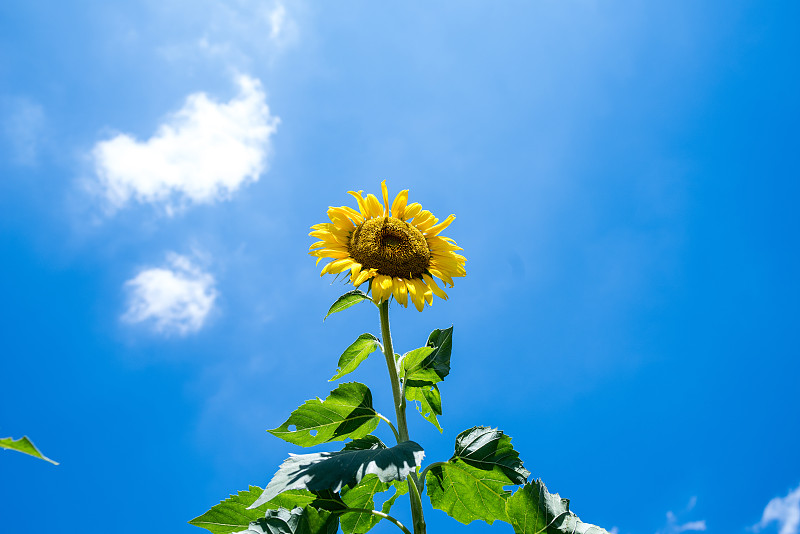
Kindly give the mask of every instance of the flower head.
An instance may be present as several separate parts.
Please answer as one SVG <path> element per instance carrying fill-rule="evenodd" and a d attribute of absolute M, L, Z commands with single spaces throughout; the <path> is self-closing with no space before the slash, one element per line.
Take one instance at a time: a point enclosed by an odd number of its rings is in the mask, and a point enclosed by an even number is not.
<path fill-rule="evenodd" d="M 327 213 L 331 222 L 314 225 L 309 235 L 320 240 L 311 245 L 309 254 L 318 257 L 317 264 L 324 258 L 334 260 L 324 266 L 320 274 L 350 272 L 350 281 L 357 287 L 368 281 L 373 302 L 378 303 L 388 300 L 392 295 L 402 306 L 407 306 L 409 299 L 421 312 L 426 302 L 432 304 L 434 294 L 444 299 L 449 298 L 436 282 L 435 277 L 452 287 L 452 278 L 467 275 L 464 266 L 466 259 L 455 251 L 461 250 L 452 239 L 439 235 L 456 217 L 451 215 L 441 222 L 417 203 L 408 204 L 408 190 L 400 191 L 390 205 L 387 187 L 384 180 L 381 184 L 383 203 L 371 193 L 364 197 L 361 191 L 348 193 L 357 200 L 358 210 L 347 206 L 329 208 Z"/>

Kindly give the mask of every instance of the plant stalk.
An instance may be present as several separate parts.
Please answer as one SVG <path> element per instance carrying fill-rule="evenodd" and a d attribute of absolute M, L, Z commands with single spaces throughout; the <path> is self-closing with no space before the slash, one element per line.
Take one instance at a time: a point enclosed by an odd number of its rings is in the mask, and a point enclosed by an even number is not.
<path fill-rule="evenodd" d="M 398 443 L 409 441 L 408 429 L 405 412 L 406 403 L 401 390 L 391 338 L 389 322 L 389 303 L 387 299 L 379 305 L 381 329 L 383 341 L 384 354 L 389 372 L 397 421 L 398 435 Z M 413 476 L 408 476 L 407 481 L 409 488 L 409 497 L 411 506 L 414 534 L 426 534 L 426 527 L 424 519 L 421 499 L 419 491 Z"/>

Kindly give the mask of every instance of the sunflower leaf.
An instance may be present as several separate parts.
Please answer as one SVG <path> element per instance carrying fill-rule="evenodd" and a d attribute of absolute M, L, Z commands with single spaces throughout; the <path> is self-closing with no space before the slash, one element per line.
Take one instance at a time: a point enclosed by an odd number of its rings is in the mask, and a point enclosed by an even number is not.
<path fill-rule="evenodd" d="M 509 480 L 508 484 L 525 484 L 530 473 L 523 465 L 518 454 L 511 445 L 511 438 L 499 430 L 483 426 L 478 426 L 463 432 L 457 436 L 454 458 L 459 458 L 476 468 L 487 470 L 499 468 Z"/>
<path fill-rule="evenodd" d="M 403 356 L 401 366 L 407 380 L 413 380 L 434 384 L 440 382 L 449 374 L 452 345 L 452 335 L 453 327 L 444 330 L 436 329 L 430 335 L 425 347 L 413 350 Z"/>
<path fill-rule="evenodd" d="M 359 336 L 344 352 L 339 359 L 337 373 L 328 381 L 334 381 L 353 371 L 373 352 L 378 348 L 380 344 L 378 339 L 372 334 L 366 333 Z"/>
<path fill-rule="evenodd" d="M 333 314 L 344 310 L 365 300 L 371 300 L 369 296 L 363 292 L 357 289 L 355 289 L 344 294 L 339 297 L 330 308 L 323 320 L 323 321 Z"/>
<path fill-rule="evenodd" d="M 435 350 L 431 347 L 426 346 L 411 351 L 403 355 L 400 361 L 401 375 L 406 374 L 413 374 L 415 371 L 422 370 L 421 365 L 424 360 Z"/>
<path fill-rule="evenodd" d="M 262 517 L 265 512 L 269 507 L 269 503 L 265 503 L 261 506 L 253 510 L 247 509 L 258 497 L 263 490 L 256 486 L 250 486 L 249 491 L 241 491 L 216 505 L 203 514 L 189 521 L 192 525 L 207 529 L 214 534 L 227 534 L 237 532 L 247 528 L 249 523 Z"/>
<path fill-rule="evenodd" d="M 455 454 L 448 462 L 432 467 L 426 475 L 427 491 L 433 507 L 442 510 L 455 519 L 465 524 L 474 520 L 479 519 L 491 524 L 496 520 L 508 521 L 506 510 L 506 501 L 511 494 L 502 488 L 508 485 L 525 483 L 530 473 L 522 465 L 517 452 L 510 446 L 511 439 L 501 431 L 485 427 L 474 427 L 461 433 L 456 439 Z"/>
<path fill-rule="evenodd" d="M 393 485 L 395 489 L 395 493 L 388 499 L 383 503 L 381 511 L 386 514 L 390 513 L 391 508 L 399 496 L 406 495 L 409 491 L 408 483 L 394 482 Z"/>
<path fill-rule="evenodd" d="M 591 524 L 583 523 L 574 513 L 569 510 L 569 499 L 563 499 L 557 494 L 550 494 L 541 479 L 519 488 L 506 502 L 506 512 L 516 534 L 609 534 L 606 530 Z"/>
<path fill-rule="evenodd" d="M 443 330 L 437 329 L 430 333 L 426 346 L 435 348 L 422 364 L 422 368 L 433 368 L 442 380 L 450 373 L 450 363 L 452 347 L 452 340 L 453 326 Z"/>
<path fill-rule="evenodd" d="M 389 490 L 390 484 L 383 482 L 375 475 L 371 474 L 363 478 L 360 483 L 350 489 L 344 487 L 341 492 L 343 501 L 350 508 L 371 510 L 375 507 L 374 496 Z M 341 527 L 344 534 L 364 534 L 377 524 L 381 518 L 368 512 L 348 512 L 340 517 Z"/>
<path fill-rule="evenodd" d="M 503 486 L 509 484 L 504 476 L 497 470 L 486 471 L 472 467 L 459 459 L 449 461 L 443 465 L 433 467 L 426 475 L 427 493 L 433 507 L 441 510 L 463 524 L 468 524 L 475 520 L 482 520 L 490 524 L 497 520 L 507 521 L 505 506 L 506 500 L 512 493 L 503 490 Z"/>
<path fill-rule="evenodd" d="M 288 490 L 298 489 L 339 492 L 346 486 L 354 487 L 370 474 L 375 474 L 381 482 L 389 482 L 395 480 L 404 480 L 421 462 L 425 453 L 418 444 L 412 441 L 407 441 L 390 448 L 375 448 L 360 450 L 347 450 L 299 455 L 291 455 L 282 464 L 259 498 L 250 506 L 254 508 L 271 500 L 279 494 Z"/>
<path fill-rule="evenodd" d="M 275 436 L 297 445 L 308 447 L 331 441 L 340 441 L 349 438 L 360 438 L 372 432 L 377 426 L 380 420 L 372 405 L 372 396 L 368 387 L 358 382 L 341 383 L 324 401 L 317 398 L 307 401 L 291 413 L 290 417 L 279 427 L 268 431 Z M 294 430 L 290 429 L 294 425 Z"/>
<path fill-rule="evenodd" d="M 283 492 L 268 502 L 264 503 L 253 509 L 249 508 L 263 492 L 262 488 L 251 485 L 248 491 L 241 491 L 216 505 L 205 513 L 191 520 L 189 524 L 207 529 L 214 534 L 226 534 L 237 533 L 247 529 L 249 524 L 263 517 L 266 511 L 283 507 L 288 509 L 312 507 L 320 510 L 333 511 L 340 510 L 346 507 L 337 495 L 327 492 L 314 493 L 303 490 L 294 490 Z"/>
<path fill-rule="evenodd" d="M 385 444 L 377 437 L 371 434 L 360 438 L 354 439 L 347 443 L 345 445 L 343 450 L 360 450 L 383 449 L 387 448 Z"/>
<path fill-rule="evenodd" d="M 381 482 L 375 475 L 368 475 L 357 485 L 351 489 L 342 489 L 342 498 L 349 508 L 370 510 L 375 508 L 374 496 L 385 491 L 392 487 L 396 488 L 393 495 L 384 501 L 381 510 L 384 514 L 388 514 L 397 498 L 408 493 L 409 488 L 407 482 L 394 481 L 390 483 Z M 381 518 L 373 513 L 349 511 L 341 516 L 341 527 L 344 534 L 363 534 L 367 532 L 380 522 Z"/>
<path fill-rule="evenodd" d="M 436 427 L 441 433 L 443 430 L 438 421 L 437 416 L 442 415 L 441 400 L 441 396 L 437 385 L 428 382 L 408 381 L 404 389 L 407 400 L 416 402 L 417 409 L 422 416 Z"/>
<path fill-rule="evenodd" d="M 55 465 L 59 465 L 57 462 L 43 455 L 30 440 L 27 436 L 24 436 L 16 440 L 10 437 L 4 438 L 0 438 L 0 448 L 5 449 L 14 450 L 49 462 Z"/>
<path fill-rule="evenodd" d="M 312 508 L 299 508 L 289 509 L 281 507 L 277 509 L 268 510 L 264 517 L 250 523 L 248 529 L 240 532 L 244 534 L 334 534 L 338 529 L 338 518 L 327 512 L 316 510 Z"/>

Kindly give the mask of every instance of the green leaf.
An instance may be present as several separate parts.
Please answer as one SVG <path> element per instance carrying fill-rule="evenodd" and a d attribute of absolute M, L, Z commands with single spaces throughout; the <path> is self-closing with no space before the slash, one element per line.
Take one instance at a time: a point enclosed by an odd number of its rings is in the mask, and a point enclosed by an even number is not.
<path fill-rule="evenodd" d="M 253 510 L 247 509 L 258 497 L 263 490 L 256 486 L 250 486 L 248 491 L 241 491 L 216 505 L 205 513 L 191 520 L 189 524 L 206 529 L 215 534 L 227 534 L 241 531 L 247 528 L 249 523 L 263 517 L 269 502 Z"/>
<path fill-rule="evenodd" d="M 28 438 L 26 435 L 21 438 L 14 441 L 11 437 L 4 438 L 0 438 L 0 448 L 18 451 L 49 462 L 55 465 L 59 465 L 57 462 L 43 455 Z"/>
<path fill-rule="evenodd" d="M 241 534 L 309 534 L 308 524 L 304 517 L 304 511 L 301 507 L 290 510 L 284 508 L 280 508 L 276 510 L 268 510 L 265 516 L 250 524 L 248 529 Z"/>
<path fill-rule="evenodd" d="M 362 450 L 347 450 L 299 455 L 292 455 L 284 461 L 260 497 L 250 506 L 253 508 L 271 500 L 279 494 L 287 490 L 304 489 L 311 491 L 329 490 L 337 493 L 346 486 L 355 487 L 366 475 L 375 474 L 383 482 L 405 479 L 421 462 L 425 453 L 418 444 L 412 441 L 407 441 L 390 448 L 377 448 Z"/>
<path fill-rule="evenodd" d="M 441 398 L 439 390 L 437 385 L 425 382 L 409 381 L 404 388 L 406 399 L 410 401 L 415 401 L 418 411 L 425 419 L 433 424 L 441 433 L 443 430 L 438 421 L 437 416 L 442 415 Z M 414 384 L 422 384 L 418 386 Z"/>
<path fill-rule="evenodd" d="M 249 508 L 263 492 L 262 488 L 251 485 L 248 491 L 241 491 L 216 505 L 205 513 L 191 520 L 189 524 L 207 529 L 214 534 L 224 534 L 237 533 L 248 528 L 250 523 L 264 517 L 265 512 L 269 509 L 286 508 L 286 509 L 303 508 L 310 506 L 326 510 L 339 510 L 345 507 L 339 497 L 329 492 L 317 493 L 301 490 L 293 490 L 281 493 L 271 500 L 262 504 L 256 508 Z"/>
<path fill-rule="evenodd" d="M 309 529 L 310 534 L 337 534 L 339 527 L 339 515 L 322 510 L 318 510 L 310 506 L 305 508 L 305 514 Z"/>
<path fill-rule="evenodd" d="M 394 481 L 389 484 L 382 482 L 373 475 L 368 475 L 357 485 L 353 489 L 343 488 L 342 495 L 343 503 L 352 508 L 361 508 L 372 509 L 374 505 L 374 495 L 387 490 L 391 486 L 396 487 L 393 495 L 382 504 L 382 512 L 388 514 L 397 498 L 409 492 L 407 483 L 399 481 Z M 345 533 L 352 532 L 363 533 L 370 529 L 382 519 L 378 516 L 362 512 L 348 512 L 341 517 L 342 528 Z M 364 450 L 387 449 L 380 439 L 372 435 L 368 435 L 363 438 L 356 439 L 347 443 L 343 450 Z"/>
<path fill-rule="evenodd" d="M 397 482 L 392 483 L 395 489 L 395 493 L 388 499 L 383 503 L 382 508 L 382 513 L 388 514 L 390 511 L 397 498 L 408 493 L 409 492 L 409 488 L 407 483 Z"/>
<path fill-rule="evenodd" d="M 507 479 L 498 468 L 488 471 L 475 468 L 467 464 L 462 459 L 451 460 L 444 465 L 432 467 L 426 476 L 427 493 L 434 508 L 442 510 L 461 523 L 466 524 L 478 519 L 491 524 L 496 520 L 507 520 L 505 509 L 506 500 L 511 493 L 503 490 L 503 486 L 508 484 Z"/>
<path fill-rule="evenodd" d="M 542 481 L 538 480 L 520 488 L 507 501 L 506 508 L 509 521 L 512 525 L 516 534 L 609 534 L 606 530 L 591 524 L 583 523 L 574 513 L 569 510 L 569 500 L 560 498 L 559 494 L 550 494 Z"/>
<path fill-rule="evenodd" d="M 372 334 L 366 333 L 359 336 L 356 341 L 349 346 L 339 358 L 337 373 L 328 381 L 334 381 L 355 370 L 380 344 L 378 339 Z"/>
<path fill-rule="evenodd" d="M 523 465 L 518 454 L 511 445 L 511 438 L 499 430 L 481 426 L 464 431 L 456 437 L 455 453 L 453 457 L 462 459 L 471 466 L 485 470 L 499 468 L 509 480 L 508 484 L 525 484 L 530 473 Z"/>
<path fill-rule="evenodd" d="M 430 355 L 423 361 L 420 367 L 423 369 L 433 369 L 442 380 L 449 374 L 452 345 L 452 340 L 453 326 L 444 330 L 436 329 L 430 334 L 426 345 L 434 349 Z M 413 376 L 409 376 L 409 378 L 418 378 Z"/>
<path fill-rule="evenodd" d="M 307 447 L 331 441 L 336 441 L 365 436 L 376 428 L 380 420 L 372 406 L 372 398 L 370 390 L 363 384 L 354 382 L 340 384 L 324 401 L 317 398 L 307 401 L 293 412 L 287 420 L 277 428 L 268 431 L 272 434 L 291 443 Z M 292 425 L 295 429 L 291 430 Z"/>
<path fill-rule="evenodd" d="M 400 376 L 413 373 L 414 371 L 419 370 L 422 363 L 434 350 L 432 347 L 425 346 L 411 351 L 402 356 L 400 372 Z"/>
<path fill-rule="evenodd" d="M 455 454 L 447 463 L 432 466 L 426 477 L 427 491 L 433 507 L 444 511 L 449 515 L 466 525 L 477 518 L 491 524 L 497 519 L 507 521 L 506 508 L 506 499 L 512 494 L 502 488 L 508 485 L 525 483 L 530 473 L 523 467 L 517 452 L 510 446 L 511 439 L 501 431 L 487 427 L 474 427 L 461 433 L 456 439 Z"/>
<path fill-rule="evenodd" d="M 433 384 L 440 382 L 449 374 L 452 345 L 452 335 L 453 327 L 444 330 L 436 329 L 429 336 L 426 346 L 409 352 L 403 356 L 400 365 L 399 374 L 409 381 L 427 382 Z"/>
<path fill-rule="evenodd" d="M 351 489 L 343 488 L 341 493 L 343 502 L 350 508 L 354 508 L 371 510 L 375 507 L 374 496 L 389 490 L 390 484 L 383 482 L 375 475 L 368 475 L 358 484 Z M 340 521 L 343 534 L 365 534 L 380 521 L 380 517 L 367 512 L 349 512 L 342 515 Z"/>
<path fill-rule="evenodd" d="M 282 507 L 277 509 L 267 511 L 264 517 L 249 524 L 249 528 L 241 534 L 335 534 L 338 530 L 338 517 L 328 512 L 316 510 L 310 507 L 302 508 L 295 508 L 291 510 Z"/>
<path fill-rule="evenodd" d="M 388 448 L 378 437 L 370 434 L 361 438 L 355 439 L 345 444 L 344 450 L 359 450 L 382 449 Z"/>
<path fill-rule="evenodd" d="M 344 310 L 365 300 L 371 300 L 369 296 L 363 292 L 357 289 L 355 289 L 344 294 L 339 297 L 330 308 L 323 320 L 333 314 Z"/>

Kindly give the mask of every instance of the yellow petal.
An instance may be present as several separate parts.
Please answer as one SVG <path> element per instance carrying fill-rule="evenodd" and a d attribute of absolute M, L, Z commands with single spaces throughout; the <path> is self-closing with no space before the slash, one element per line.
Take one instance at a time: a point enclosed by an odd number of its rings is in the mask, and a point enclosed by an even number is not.
<path fill-rule="evenodd" d="M 425 302 L 425 298 L 424 295 L 425 291 L 423 287 L 420 286 L 425 285 L 416 279 L 409 280 L 410 285 L 413 285 L 415 290 L 414 295 L 413 302 L 418 311 L 423 311 Z"/>
<path fill-rule="evenodd" d="M 383 207 L 378 199 L 372 194 L 368 194 L 366 200 L 368 211 L 369 218 L 380 217 L 383 213 Z"/>
<path fill-rule="evenodd" d="M 362 189 L 357 192 L 351 191 L 347 192 L 356 199 L 360 210 L 360 212 L 363 218 L 369 218 L 369 213 L 367 208 L 367 204 L 362 196 Z"/>
<path fill-rule="evenodd" d="M 337 259 L 326 265 L 323 269 L 321 275 L 328 273 L 337 274 L 346 270 L 350 268 L 355 262 L 351 259 Z"/>
<path fill-rule="evenodd" d="M 384 204 L 383 214 L 386 218 L 391 215 L 389 201 L 388 190 L 384 179 L 381 183 L 382 193 Z"/>
<path fill-rule="evenodd" d="M 322 249 L 309 252 L 310 255 L 322 258 L 327 257 L 327 258 L 338 259 L 349 258 L 350 256 L 348 251 L 342 251 L 327 249 Z"/>
<path fill-rule="evenodd" d="M 407 206 L 404 213 L 403 220 L 408 220 L 414 218 L 422 209 L 422 205 L 418 203 L 414 203 Z"/>
<path fill-rule="evenodd" d="M 393 202 L 391 208 L 391 215 L 399 219 L 403 219 L 404 213 L 408 198 L 408 190 L 403 190 L 398 193 Z"/>
<path fill-rule="evenodd" d="M 362 270 L 352 281 L 353 285 L 356 287 L 360 285 L 372 277 L 374 275 L 368 270 Z"/>
<path fill-rule="evenodd" d="M 440 252 L 444 253 L 451 252 L 464 249 L 451 242 L 446 240 L 440 236 L 425 236 L 429 247 L 432 252 Z"/>
<path fill-rule="evenodd" d="M 418 293 L 418 287 L 413 283 L 413 279 L 408 279 L 407 284 L 408 296 L 418 310 L 421 311 L 424 306 L 424 296 Z"/>
<path fill-rule="evenodd" d="M 372 281 L 372 287 L 373 301 L 377 304 L 388 299 L 391 294 L 391 277 L 384 275 L 376 275 Z"/>
<path fill-rule="evenodd" d="M 360 212 L 348 206 L 343 206 L 339 208 L 348 214 L 348 216 L 357 224 L 361 224 L 364 220 Z"/>
<path fill-rule="evenodd" d="M 446 283 L 452 288 L 454 285 L 451 277 L 443 273 L 437 269 L 432 265 L 429 268 L 429 272 Z"/>
<path fill-rule="evenodd" d="M 344 229 L 349 230 L 353 229 L 355 225 L 350 219 L 346 211 L 345 211 L 340 208 L 333 207 L 329 207 L 327 214 L 335 226 L 340 229 Z"/>
<path fill-rule="evenodd" d="M 448 295 L 438 286 L 433 278 L 427 274 L 422 273 L 423 278 L 428 286 L 432 291 L 436 295 L 444 300 L 448 300 Z"/>
<path fill-rule="evenodd" d="M 433 293 L 432 291 L 423 280 L 418 279 L 414 279 L 415 283 L 417 283 L 419 287 L 422 291 L 425 301 L 427 301 L 428 305 L 432 305 L 433 301 Z M 418 291 L 419 294 L 419 288 Z"/>
<path fill-rule="evenodd" d="M 435 236 L 450 225 L 455 218 L 455 215 L 451 214 L 443 221 L 430 228 L 425 232 L 426 236 Z"/>
<path fill-rule="evenodd" d="M 396 299 L 399 303 L 405 307 L 407 307 L 407 289 L 405 281 L 402 278 L 396 277 L 392 279 L 393 293 Z"/>
<path fill-rule="evenodd" d="M 436 223 L 436 219 L 430 211 L 424 210 L 419 213 L 412 221 L 412 224 L 419 230 L 424 233 L 428 229 Z"/>

